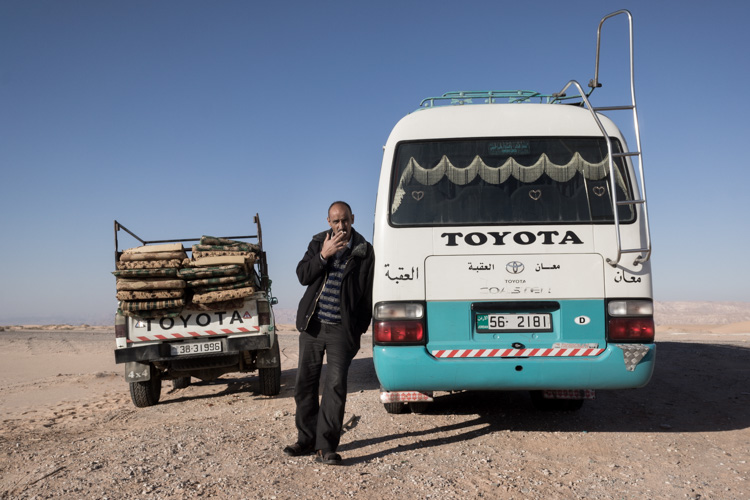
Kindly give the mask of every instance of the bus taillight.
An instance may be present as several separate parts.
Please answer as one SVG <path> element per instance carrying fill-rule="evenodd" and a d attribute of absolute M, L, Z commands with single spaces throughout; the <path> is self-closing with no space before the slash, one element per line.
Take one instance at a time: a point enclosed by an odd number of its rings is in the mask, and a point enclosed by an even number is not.
<path fill-rule="evenodd" d="M 655 328 L 653 318 L 610 318 L 608 328 L 608 340 L 611 342 L 630 342 L 653 343 L 655 335 Z"/>
<path fill-rule="evenodd" d="M 628 342 L 653 343 L 655 336 L 655 326 L 653 318 L 653 303 L 649 300 L 639 300 L 628 299 L 624 300 L 613 300 L 608 303 L 608 342 Z"/>
<path fill-rule="evenodd" d="M 424 304 L 419 302 L 382 302 L 375 305 L 374 312 L 374 343 L 379 344 L 423 344 L 425 340 Z"/>
<path fill-rule="evenodd" d="M 374 331 L 374 339 L 376 343 L 422 343 L 424 339 L 424 329 L 421 321 L 376 321 Z"/>

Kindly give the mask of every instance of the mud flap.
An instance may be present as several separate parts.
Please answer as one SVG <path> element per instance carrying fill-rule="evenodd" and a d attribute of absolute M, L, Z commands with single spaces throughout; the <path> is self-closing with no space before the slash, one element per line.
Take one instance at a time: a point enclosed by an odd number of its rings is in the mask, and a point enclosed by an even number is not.
<path fill-rule="evenodd" d="M 544 390 L 542 393 L 543 399 L 547 399 L 572 400 L 595 399 L 595 390 Z"/>
<path fill-rule="evenodd" d="M 150 380 L 150 365 L 146 363 L 147 364 L 136 362 L 127 362 L 125 365 L 125 376 L 126 382 L 130 383 L 135 382 L 142 382 Z"/>
<path fill-rule="evenodd" d="M 422 392 L 416 391 L 400 391 L 390 392 L 381 390 L 380 395 L 380 402 L 386 404 L 386 403 L 405 402 L 433 402 L 433 392 L 431 391 Z"/>
<path fill-rule="evenodd" d="M 639 362 L 648 354 L 649 350 L 648 346 L 639 344 L 625 345 L 620 344 L 616 345 L 623 351 L 624 360 L 627 371 L 634 371 Z"/>
<path fill-rule="evenodd" d="M 274 344 L 270 349 L 257 350 L 256 364 L 257 368 L 274 368 L 280 366 L 280 356 L 278 344 L 278 340 L 277 338 Z"/>

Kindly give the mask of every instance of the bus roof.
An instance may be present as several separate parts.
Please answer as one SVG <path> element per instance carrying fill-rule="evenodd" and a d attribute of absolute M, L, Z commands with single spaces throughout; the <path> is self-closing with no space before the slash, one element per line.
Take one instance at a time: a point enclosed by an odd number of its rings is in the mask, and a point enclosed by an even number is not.
<path fill-rule="evenodd" d="M 396 141 L 461 138 L 496 137 L 585 136 L 601 136 L 601 132 L 588 109 L 573 105 L 528 103 L 520 104 L 483 104 L 440 106 L 419 109 L 401 119 L 394 128 L 389 138 L 389 142 Z M 599 114 L 599 118 L 610 136 L 622 138 L 620 131 L 607 116 Z"/>

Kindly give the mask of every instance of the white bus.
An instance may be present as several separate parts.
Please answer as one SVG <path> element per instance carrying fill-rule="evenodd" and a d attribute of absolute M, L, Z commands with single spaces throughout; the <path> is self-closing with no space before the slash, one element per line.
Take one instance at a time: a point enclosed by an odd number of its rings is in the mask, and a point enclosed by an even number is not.
<path fill-rule="evenodd" d="M 627 14 L 631 30 L 631 102 L 623 106 L 592 107 L 589 97 L 598 84 L 599 36 L 597 42 L 596 75 L 587 93 L 573 80 L 560 93 L 547 96 L 525 91 L 455 92 L 424 100 L 419 109 L 400 120 L 387 140 L 378 188 L 373 241 L 377 260 L 374 283 L 374 364 L 381 387 L 381 400 L 388 412 L 425 411 L 436 391 L 483 390 L 529 390 L 537 408 L 575 410 L 598 389 L 638 388 L 648 383 L 654 368 L 655 353 L 649 229 L 632 70 L 632 16 L 625 10 L 608 15 L 600 23 L 618 14 Z M 629 110 L 638 146 L 630 151 L 621 132 L 607 115 Z M 569 88 L 578 94 L 565 97 Z"/>

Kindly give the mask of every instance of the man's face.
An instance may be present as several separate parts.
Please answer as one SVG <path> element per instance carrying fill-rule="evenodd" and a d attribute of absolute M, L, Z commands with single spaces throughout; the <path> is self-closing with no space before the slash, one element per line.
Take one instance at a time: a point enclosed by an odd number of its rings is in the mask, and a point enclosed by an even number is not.
<path fill-rule="evenodd" d="M 345 205 L 339 204 L 335 204 L 330 208 L 327 220 L 333 231 L 334 236 L 342 231 L 346 234 L 344 239 L 348 241 L 351 236 L 351 227 L 354 221 L 354 216 L 350 212 Z"/>

